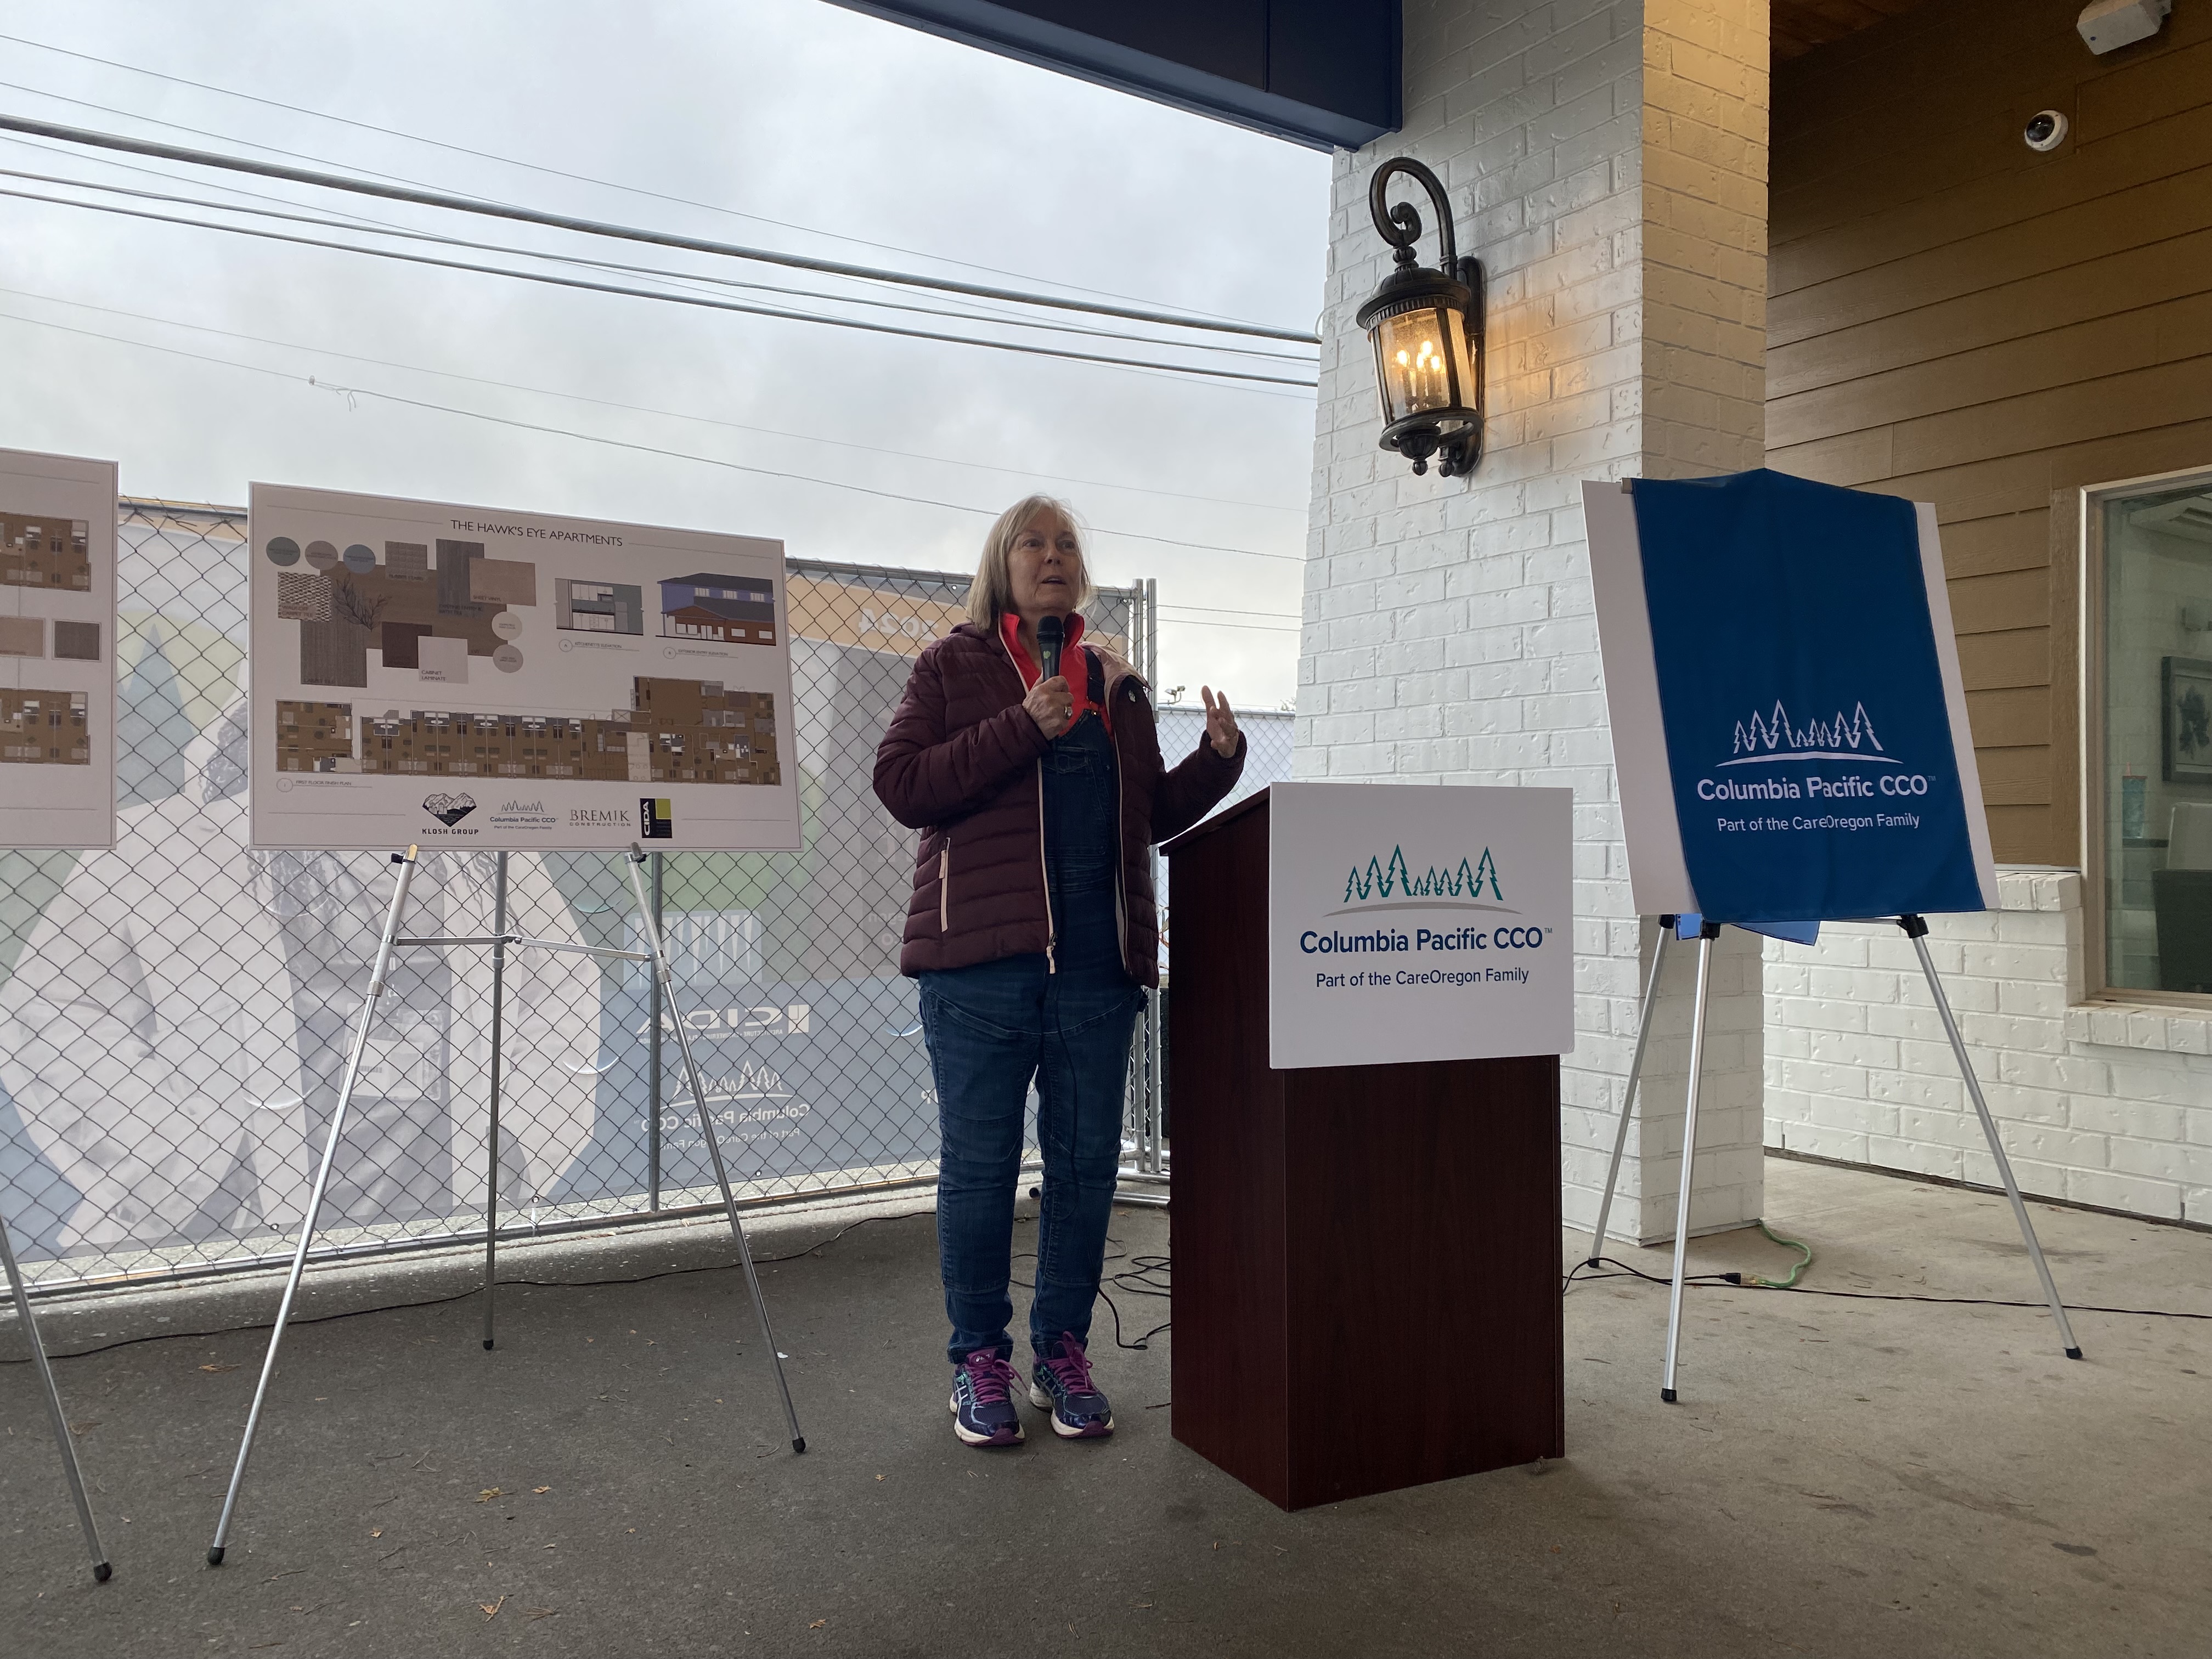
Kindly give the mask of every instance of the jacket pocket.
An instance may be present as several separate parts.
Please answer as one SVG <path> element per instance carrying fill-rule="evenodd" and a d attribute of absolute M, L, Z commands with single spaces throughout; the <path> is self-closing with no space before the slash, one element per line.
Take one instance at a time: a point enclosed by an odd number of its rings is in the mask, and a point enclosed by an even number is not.
<path fill-rule="evenodd" d="M 938 874 L 939 889 L 939 918 L 941 935 L 949 933 L 950 888 L 950 843 L 948 839 L 940 844 Z"/>

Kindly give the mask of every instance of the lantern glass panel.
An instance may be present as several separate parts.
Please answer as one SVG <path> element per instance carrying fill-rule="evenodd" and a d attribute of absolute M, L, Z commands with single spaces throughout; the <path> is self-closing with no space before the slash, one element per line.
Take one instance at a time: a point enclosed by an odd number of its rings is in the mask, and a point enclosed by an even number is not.
<path fill-rule="evenodd" d="M 1462 313 L 1455 309 L 1443 306 L 1425 307 L 1382 319 L 1376 325 L 1376 345 L 1386 423 L 1432 410 L 1473 406 L 1475 380 Z"/>

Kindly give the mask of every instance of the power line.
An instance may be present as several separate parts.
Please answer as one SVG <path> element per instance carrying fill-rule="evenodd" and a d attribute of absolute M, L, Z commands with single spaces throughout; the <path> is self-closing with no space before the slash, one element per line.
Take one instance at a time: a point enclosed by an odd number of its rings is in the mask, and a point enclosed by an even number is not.
<path fill-rule="evenodd" d="M 771 307 L 749 305 L 691 294 L 653 290 L 452 260 L 157 213 L 109 204 L 76 201 L 17 190 L 0 189 L 1 196 L 185 227 L 433 267 L 502 276 L 525 282 L 769 318 L 1083 362 L 1231 380 L 1312 388 L 1317 382 L 1230 369 L 1134 359 L 915 329 Z"/>
<path fill-rule="evenodd" d="M 307 377 L 305 385 L 340 396 L 372 398 L 398 405 L 442 413 L 502 426 L 755 475 L 806 483 L 898 501 L 993 518 L 1002 509 L 945 501 L 783 470 L 768 468 L 508 417 L 368 388 L 341 386 Z M 0 319 L 300 383 L 301 377 L 282 371 L 51 322 L 0 312 Z M 1187 540 L 1094 526 L 1092 532 L 1191 550 L 1300 562 L 1298 556 Z"/>
<path fill-rule="evenodd" d="M 1 114 L 0 128 L 72 143 L 235 171 L 436 208 L 537 224 L 586 234 L 647 243 L 846 276 L 1200 331 L 1318 345 L 1317 335 L 1243 322 L 1225 322 L 1145 308 L 1115 306 L 831 261 L 544 211 L 428 190 L 306 169 Z"/>
<path fill-rule="evenodd" d="M 1179 500 L 1304 514 L 1305 508 L 1201 495 L 992 465 L 896 449 L 604 398 L 434 368 L 119 309 L 26 290 L 0 287 L 1 293 L 70 307 L 285 349 L 310 353 L 409 373 L 425 374 L 532 395 L 556 398 L 611 409 L 940 465 Z M 105 334 L 97 337 L 123 343 L 142 343 Z"/>
<path fill-rule="evenodd" d="M 25 38 L 0 33 L 1 40 L 357 129 L 568 179 L 811 234 L 1024 281 L 1044 282 L 1076 292 L 1138 302 L 1136 296 L 1094 289 L 777 219 L 624 183 L 597 178 L 305 107 Z M 279 149 L 248 140 L 192 128 L 33 88 L 16 88 L 46 96 L 181 131 L 331 165 L 327 159 Z M 1218 320 L 1235 320 L 1215 313 L 1199 313 Z"/>
<path fill-rule="evenodd" d="M 972 301 L 969 311 L 935 311 L 929 307 L 871 299 L 859 295 L 838 295 L 782 288 L 772 283 L 750 283 L 732 278 L 687 273 L 672 277 L 679 286 L 696 287 L 698 283 L 885 308 L 913 311 L 963 320 L 989 322 L 1131 340 L 1152 340 L 1152 337 L 1124 334 L 1111 330 L 1086 328 L 1074 324 L 1053 325 L 1023 319 L 1002 307 Z M 86 156 L 1 131 L 0 140 L 38 151 L 180 184 L 196 182 L 158 168 L 145 167 L 105 155 Z M 397 235 L 473 247 L 495 247 L 501 245 L 480 244 L 417 232 L 389 220 L 333 209 L 322 210 L 337 216 L 337 228 L 366 229 L 371 234 Z M 525 249 L 517 251 L 529 257 L 597 268 L 657 273 L 652 269 Z M 287 208 L 307 207 L 302 202 L 210 180 L 207 187 Z M 1278 355 L 1248 348 L 1204 345 L 1153 340 L 1171 349 L 1198 349 L 1266 359 Z M 82 188 L 131 193 L 120 186 L 52 175 L 18 173 L 14 176 L 45 179 Z M 209 202 L 204 204 L 226 212 L 248 213 L 256 211 L 231 204 Z M 188 198 L 166 198 L 155 192 L 146 192 L 158 199 L 195 200 Z M 1290 397 L 1289 393 L 1262 393 L 1270 396 Z M 1310 359 L 1285 359 L 1304 363 Z M 301 215 L 304 222 L 317 222 Z M 292 216 L 270 213 L 271 217 Z"/>
<path fill-rule="evenodd" d="M 687 286 L 704 283 L 718 287 L 909 313 L 963 322 L 995 322 L 1006 326 L 1095 337 L 1175 349 L 1201 349 L 1311 368 L 1314 359 L 1255 349 L 1188 343 L 1073 323 L 1024 318 L 994 310 L 954 310 L 909 302 L 790 288 L 703 273 L 649 267 L 470 240 L 359 220 L 359 216 L 289 212 L 66 176 L 0 167 L 0 176 L 229 213 L 295 222 L 329 230 L 357 231 L 453 247 L 526 258 L 635 276 L 672 279 Z"/>

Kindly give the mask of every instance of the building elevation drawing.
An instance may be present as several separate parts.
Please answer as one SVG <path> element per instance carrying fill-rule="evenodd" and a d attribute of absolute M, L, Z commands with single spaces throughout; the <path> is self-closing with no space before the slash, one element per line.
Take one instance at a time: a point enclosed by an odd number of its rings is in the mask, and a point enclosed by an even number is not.
<path fill-rule="evenodd" d="M 356 715 L 351 703 L 277 702 L 277 768 L 283 772 L 775 785 L 781 782 L 775 701 L 770 692 L 729 692 L 718 682 L 640 677 L 634 681 L 633 705 L 599 719 L 556 714 L 415 710 Z"/>
<path fill-rule="evenodd" d="M 776 641 L 774 584 L 763 579 L 745 579 L 696 572 L 687 576 L 660 580 L 662 636 L 697 639 L 716 642 L 773 645 Z"/>

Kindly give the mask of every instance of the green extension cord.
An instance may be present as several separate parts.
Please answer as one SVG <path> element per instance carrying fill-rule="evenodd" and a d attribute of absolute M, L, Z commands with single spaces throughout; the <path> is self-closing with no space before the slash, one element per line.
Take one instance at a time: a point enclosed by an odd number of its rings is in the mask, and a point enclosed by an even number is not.
<path fill-rule="evenodd" d="M 1743 1284 L 1782 1290 L 1793 1289 L 1814 1260 L 1814 1250 L 1803 1242 L 1782 1237 L 1772 1231 L 1763 1219 L 1756 1224 L 1763 1235 L 1771 1242 L 1802 1253 L 1801 1258 L 1784 1278 L 1774 1279 L 1747 1273 L 1742 1275 Z"/>

